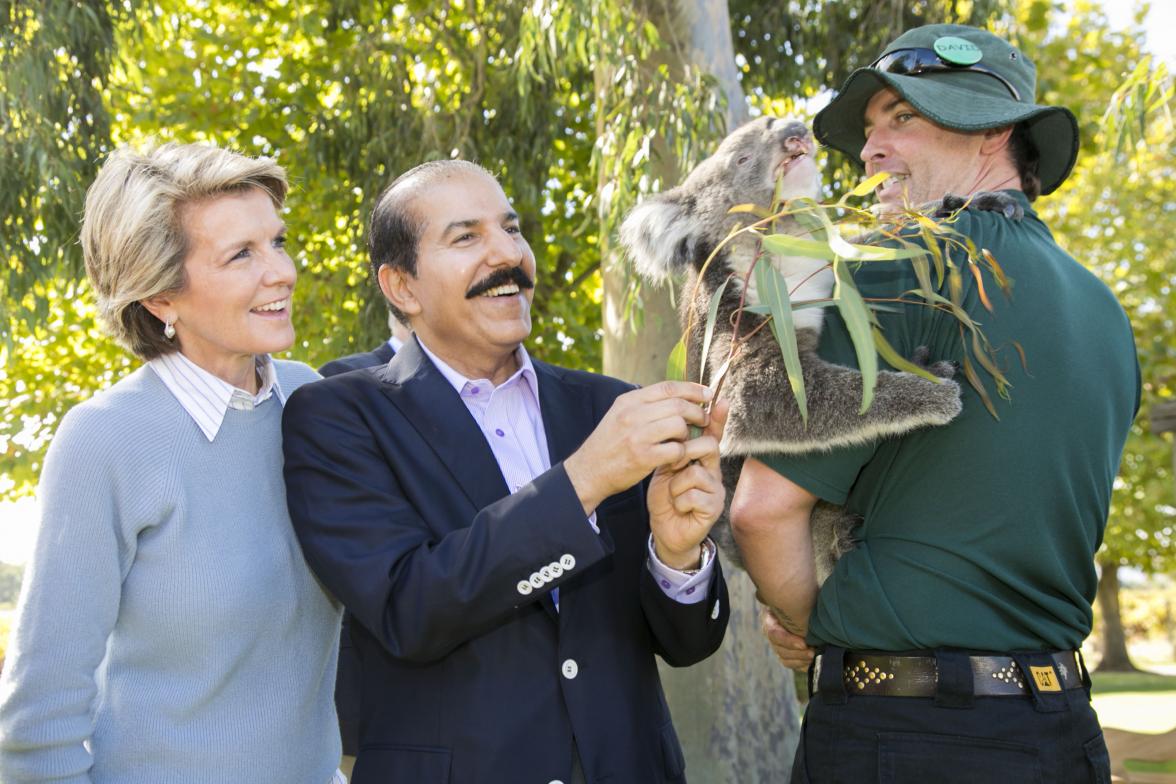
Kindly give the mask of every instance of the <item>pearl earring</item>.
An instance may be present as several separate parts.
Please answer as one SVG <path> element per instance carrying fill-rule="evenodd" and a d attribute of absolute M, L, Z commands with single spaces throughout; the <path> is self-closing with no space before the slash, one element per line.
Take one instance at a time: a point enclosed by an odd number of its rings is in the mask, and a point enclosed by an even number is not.
<path fill-rule="evenodd" d="M 174 339 L 176 332 L 174 327 L 172 321 L 168 320 L 165 324 L 163 332 L 165 338 L 169 340 Z"/>

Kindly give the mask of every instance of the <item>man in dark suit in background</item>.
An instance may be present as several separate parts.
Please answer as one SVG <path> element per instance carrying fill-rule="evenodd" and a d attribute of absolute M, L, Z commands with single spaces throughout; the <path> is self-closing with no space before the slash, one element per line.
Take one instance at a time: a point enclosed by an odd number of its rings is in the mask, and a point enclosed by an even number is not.
<path fill-rule="evenodd" d="M 387 364 L 411 334 L 407 327 L 398 320 L 393 313 L 389 313 L 388 320 L 390 337 L 371 351 L 354 353 L 328 361 L 317 370 L 324 378 L 342 373 Z"/>
<path fill-rule="evenodd" d="M 287 402 L 283 427 L 289 509 L 309 565 L 355 617 L 351 635 L 363 670 L 359 752 L 353 782 L 422 781 L 498 784 L 502 782 L 603 781 L 638 784 L 685 781 L 684 762 L 657 676 L 655 653 L 672 665 L 691 665 L 718 649 L 727 622 L 726 588 L 708 532 L 724 505 L 717 450 L 724 412 L 703 409 L 711 394 L 701 385 L 671 381 L 636 390 L 617 380 L 533 361 L 521 345 L 528 334 L 535 261 L 506 195 L 487 171 L 461 160 L 419 166 L 396 180 L 377 202 L 370 233 L 372 264 L 392 309 L 416 333 L 386 366 L 306 385 Z M 690 439 L 692 425 L 706 431 Z"/>
<path fill-rule="evenodd" d="M 346 612 L 343 617 L 335 691 L 335 698 L 344 755 L 353 759 L 344 759 L 343 770 L 348 775 L 358 750 L 358 727 L 360 700 L 362 689 L 361 671 L 351 640 L 349 628 L 351 620 Z M 371 351 L 354 353 L 329 361 L 317 370 L 324 378 L 351 371 L 387 364 L 412 333 L 390 311 L 387 319 L 391 337 Z"/>

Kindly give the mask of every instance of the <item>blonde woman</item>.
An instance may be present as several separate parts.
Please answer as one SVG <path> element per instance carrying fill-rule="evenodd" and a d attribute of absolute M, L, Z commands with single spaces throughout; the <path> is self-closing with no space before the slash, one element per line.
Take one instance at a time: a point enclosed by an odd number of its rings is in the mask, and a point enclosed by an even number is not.
<path fill-rule="evenodd" d="M 292 346 L 291 299 L 297 273 L 284 247 L 286 230 L 279 213 L 288 187 L 283 169 L 268 159 L 253 159 L 210 146 L 193 144 L 114 152 L 88 192 L 81 237 L 88 275 L 110 335 L 146 363 L 111 388 L 68 412 L 51 445 L 40 483 L 42 518 L 0 689 L 0 782 L 18 782 L 327 784 L 335 779 L 341 751 L 332 697 L 341 610 L 309 573 L 289 523 L 283 484 L 280 421 L 285 399 L 296 387 L 318 377 L 308 366 L 269 357 Z"/>

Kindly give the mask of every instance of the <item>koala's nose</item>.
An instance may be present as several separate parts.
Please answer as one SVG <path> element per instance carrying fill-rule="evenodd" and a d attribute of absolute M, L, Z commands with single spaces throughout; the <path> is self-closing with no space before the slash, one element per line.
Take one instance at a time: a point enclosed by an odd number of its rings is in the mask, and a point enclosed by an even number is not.
<path fill-rule="evenodd" d="M 784 150 L 788 153 L 811 153 L 814 148 L 812 137 L 807 133 L 807 129 L 802 129 L 802 135 L 793 135 L 786 138 L 783 143 Z"/>
<path fill-rule="evenodd" d="M 802 122 L 795 120 L 791 120 L 786 122 L 778 131 L 780 135 L 788 137 L 805 137 L 809 135 L 809 131 L 806 125 Z"/>
<path fill-rule="evenodd" d="M 813 142 L 808 128 L 804 123 L 795 120 L 787 122 L 776 130 L 776 134 L 787 152 L 804 152 L 812 150 Z"/>

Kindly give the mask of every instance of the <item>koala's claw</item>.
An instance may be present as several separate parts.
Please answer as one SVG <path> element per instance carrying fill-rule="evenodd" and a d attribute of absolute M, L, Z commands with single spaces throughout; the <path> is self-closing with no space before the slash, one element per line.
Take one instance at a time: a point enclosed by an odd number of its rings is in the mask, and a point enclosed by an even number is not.
<path fill-rule="evenodd" d="M 969 199 L 949 193 L 945 195 L 935 213 L 936 217 L 945 217 L 967 206 L 980 211 L 990 211 L 1002 214 L 1005 218 L 1019 222 L 1024 216 L 1023 208 L 1014 197 L 1002 192 L 981 191 L 976 193 Z"/>
<path fill-rule="evenodd" d="M 833 530 L 833 556 L 837 559 L 856 548 L 859 540 L 858 534 L 863 518 L 846 513 L 835 524 Z"/>
<path fill-rule="evenodd" d="M 1024 210 L 1015 198 L 1002 192 L 992 192 L 982 191 L 973 195 L 970 205 L 981 211 L 992 211 L 1000 213 L 1009 219 L 1019 221 L 1024 217 Z"/>
<path fill-rule="evenodd" d="M 966 202 L 965 198 L 947 192 L 940 203 L 938 208 L 935 213 L 937 217 L 944 217 L 963 208 Z"/>
<path fill-rule="evenodd" d="M 950 361 L 946 361 L 930 362 L 930 349 L 926 346 L 919 346 L 914 350 L 911 361 L 916 365 L 930 372 L 940 378 L 947 379 L 951 379 L 954 377 L 956 368 L 954 363 Z"/>

